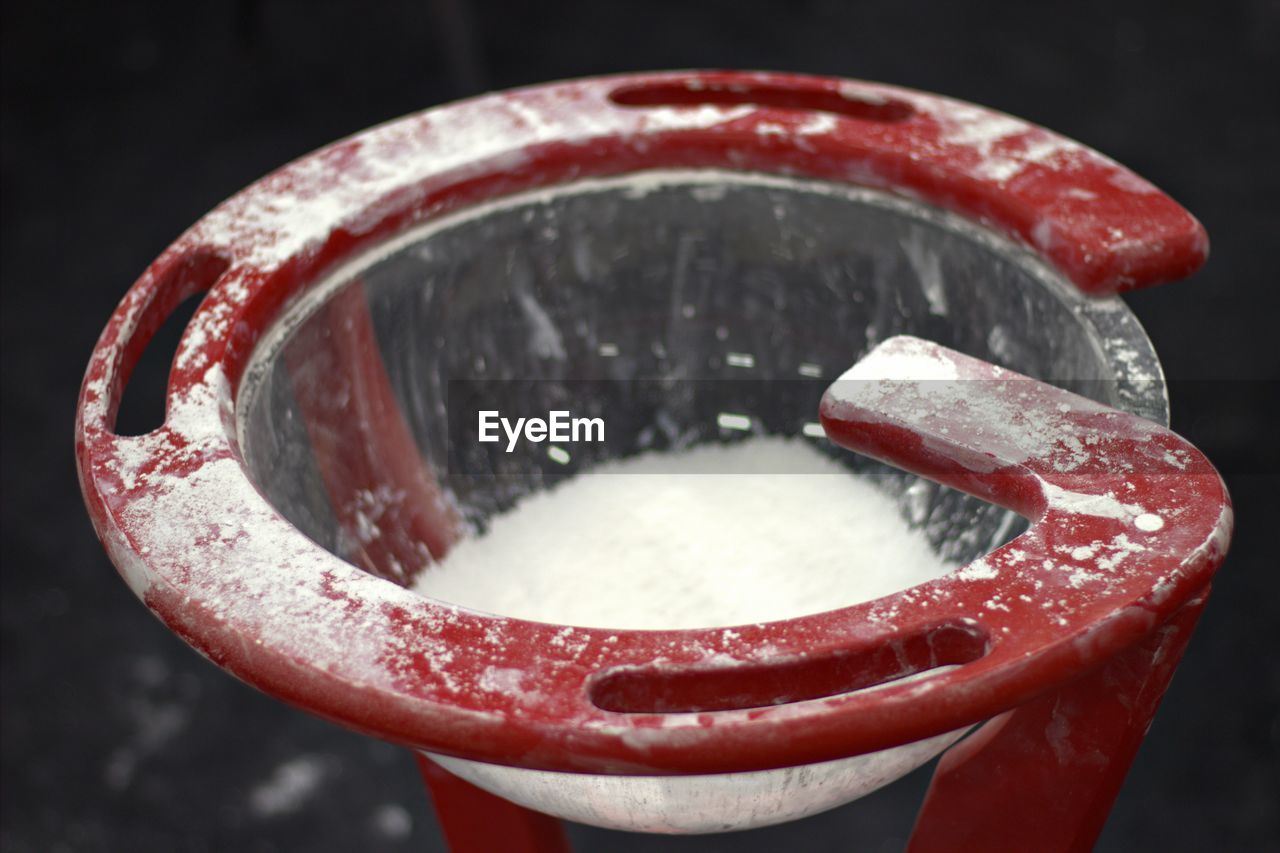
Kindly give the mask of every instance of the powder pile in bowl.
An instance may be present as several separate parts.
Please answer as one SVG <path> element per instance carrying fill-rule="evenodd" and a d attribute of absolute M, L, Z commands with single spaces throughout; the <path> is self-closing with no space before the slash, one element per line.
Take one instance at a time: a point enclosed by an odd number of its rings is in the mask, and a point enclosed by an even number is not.
<path fill-rule="evenodd" d="M 599 628 L 681 629 L 765 622 L 816 613 L 880 597 L 939 576 L 955 568 L 934 553 L 921 533 L 909 527 L 891 498 L 803 440 L 759 437 L 727 445 L 704 445 L 684 451 L 645 454 L 601 465 L 545 491 L 526 497 L 511 510 L 493 519 L 485 534 L 459 542 L 442 563 L 422 573 L 413 588 L 421 594 L 477 610 L 538 621 Z"/>

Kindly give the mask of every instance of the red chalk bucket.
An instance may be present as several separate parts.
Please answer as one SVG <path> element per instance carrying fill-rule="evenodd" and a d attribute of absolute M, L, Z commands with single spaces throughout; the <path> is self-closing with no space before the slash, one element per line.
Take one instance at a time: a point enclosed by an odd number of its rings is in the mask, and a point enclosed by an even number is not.
<path fill-rule="evenodd" d="M 614 827 L 667 832 L 714 831 L 788 820 L 848 801 L 911 770 L 987 720 L 941 759 L 912 837 L 911 850 L 1087 849 L 1096 837 L 1200 613 L 1231 534 L 1231 504 L 1218 474 L 1196 449 L 1169 431 L 1159 363 L 1118 292 L 1183 278 L 1204 262 L 1208 240 L 1195 218 L 1150 184 L 1090 149 L 1017 119 L 943 97 L 871 83 L 779 74 L 684 72 L 589 79 L 501 93 L 429 110 L 367 131 L 294 161 L 219 206 L 165 250 L 123 298 L 92 355 L 78 405 L 76 454 L 87 507 L 104 546 L 132 589 L 179 636 L 235 676 L 303 709 L 418 751 L 453 849 L 560 849 L 564 837 L 544 812 Z M 707 383 L 701 397 L 665 402 L 689 442 L 718 440 L 714 411 L 746 411 L 768 432 L 797 435 L 816 414 L 840 458 L 875 469 L 891 494 L 926 498 L 921 524 L 962 569 L 878 600 L 787 621 L 697 630 L 629 631 L 543 624 L 470 611 L 417 595 L 405 587 L 468 531 L 550 481 L 545 459 L 520 458 L 486 480 L 451 467 L 443 425 L 448 383 L 462 378 L 529 382 L 530 394 L 566 394 L 571 379 L 726 378 L 722 338 L 750 342 L 759 379 L 823 378 L 786 403 L 732 398 L 734 383 Z M 140 437 L 115 434 L 115 414 L 131 370 L 156 329 L 184 298 L 207 291 L 173 359 L 164 425 Z M 637 452 L 647 423 L 623 423 L 621 453 Z M 1020 516 L 1030 527 L 1006 542 Z"/>

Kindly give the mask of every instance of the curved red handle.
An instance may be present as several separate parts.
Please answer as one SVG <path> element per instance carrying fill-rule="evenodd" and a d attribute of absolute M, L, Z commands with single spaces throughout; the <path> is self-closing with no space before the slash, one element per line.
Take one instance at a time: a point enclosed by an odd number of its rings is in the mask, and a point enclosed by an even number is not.
<path fill-rule="evenodd" d="M 884 342 L 832 385 L 821 402 L 822 424 L 832 441 L 1034 518 L 1033 526 L 1014 542 L 961 570 L 976 579 L 1000 578 L 998 601 L 972 601 L 976 613 L 998 610 L 1011 631 L 1008 616 L 1025 610 L 1017 596 L 1034 596 L 1062 628 L 1084 628 L 1101 615 L 1090 602 L 1108 600 L 1120 589 L 1149 590 L 1139 600 L 1164 617 L 1206 584 L 1224 555 L 1233 517 L 1226 487 L 1209 461 L 1184 439 L 1157 424 L 923 340 L 901 335 Z M 1058 606 L 1050 593 L 1056 586 L 1071 602 Z"/>

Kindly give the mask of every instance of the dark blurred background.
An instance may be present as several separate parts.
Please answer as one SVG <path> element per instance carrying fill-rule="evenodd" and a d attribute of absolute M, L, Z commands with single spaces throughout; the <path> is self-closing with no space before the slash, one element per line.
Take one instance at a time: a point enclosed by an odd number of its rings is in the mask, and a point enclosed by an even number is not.
<path fill-rule="evenodd" d="M 1099 850 L 1280 850 L 1280 668 L 1275 651 L 1280 595 L 1276 554 L 1280 377 L 1277 252 L 1280 240 L 1280 4 L 1272 0 L 1204 3 L 846 2 L 514 2 L 462 0 L 352 4 L 295 0 L 153 3 L 120 2 L 5 3 L 3 15 L 3 431 L 2 778 L 0 845 L 6 851 L 111 850 L 440 850 L 441 840 L 408 755 L 286 708 L 229 678 L 186 648 L 133 600 L 96 541 L 80 502 L 71 453 L 74 400 L 91 347 L 112 308 L 146 264 L 201 214 L 257 177 L 308 150 L 386 119 L 485 90 L 603 72 L 680 67 L 766 68 L 858 77 L 933 90 L 1024 116 L 1116 157 L 1166 190 L 1203 220 L 1213 239 L 1213 258 L 1194 279 L 1131 297 L 1173 380 L 1174 425 L 1222 467 L 1237 503 L 1239 532 L 1210 606 L 1104 831 Z M 848 807 L 790 825 L 741 835 L 677 840 L 572 828 L 579 851 L 900 850 L 928 775 L 925 770 Z M 130 393 L 159 400 L 166 368 L 161 360 L 141 367 Z"/>

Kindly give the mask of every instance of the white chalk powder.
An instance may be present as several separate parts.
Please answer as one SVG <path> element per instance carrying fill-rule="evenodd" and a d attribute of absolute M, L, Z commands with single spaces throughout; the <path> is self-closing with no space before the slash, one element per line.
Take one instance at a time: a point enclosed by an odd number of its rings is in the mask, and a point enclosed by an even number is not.
<path fill-rule="evenodd" d="M 684 452 L 643 455 L 601 466 L 524 500 L 493 522 L 485 535 L 460 542 L 441 564 L 422 573 L 414 588 L 418 593 L 475 609 L 538 621 L 603 628 L 687 628 L 724 626 L 791 618 L 876 598 L 941 575 L 954 568 L 931 551 L 922 535 L 908 528 L 892 499 L 803 440 L 757 438 L 729 445 L 706 445 Z"/>

